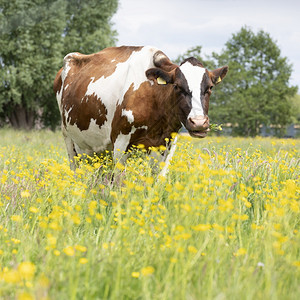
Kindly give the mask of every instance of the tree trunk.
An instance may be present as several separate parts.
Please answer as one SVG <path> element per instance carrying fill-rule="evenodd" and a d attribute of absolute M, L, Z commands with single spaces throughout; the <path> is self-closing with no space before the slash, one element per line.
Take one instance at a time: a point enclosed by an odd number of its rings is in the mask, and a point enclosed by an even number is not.
<path fill-rule="evenodd" d="M 20 105 L 16 105 L 14 109 L 9 117 L 10 124 L 11 124 L 13 128 L 18 129 L 23 129 L 28 130 L 33 129 L 34 125 L 34 111 L 27 109 L 24 107 Z"/>

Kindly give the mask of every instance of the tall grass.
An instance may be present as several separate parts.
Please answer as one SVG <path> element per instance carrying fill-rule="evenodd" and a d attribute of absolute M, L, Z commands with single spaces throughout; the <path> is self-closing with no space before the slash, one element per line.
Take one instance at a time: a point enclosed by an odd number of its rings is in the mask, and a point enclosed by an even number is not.
<path fill-rule="evenodd" d="M 60 134 L 46 131 L 34 132 L 17 132 L 10 130 L 0 130 L 0 299 L 280 299 L 298 299 L 300 295 L 300 253 L 299 148 L 300 140 L 224 138 L 210 137 L 202 140 L 180 137 L 178 147 L 166 178 L 156 176 L 151 168 L 150 159 L 140 150 L 135 150 L 126 165 L 114 164 L 106 157 L 90 158 L 88 163 L 82 162 L 80 167 L 74 172 L 70 170 L 64 145 Z"/>

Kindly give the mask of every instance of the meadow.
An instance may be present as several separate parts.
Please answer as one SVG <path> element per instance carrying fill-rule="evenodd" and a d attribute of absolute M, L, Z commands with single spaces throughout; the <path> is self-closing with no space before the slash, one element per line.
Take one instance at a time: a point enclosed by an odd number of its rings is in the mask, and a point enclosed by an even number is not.
<path fill-rule="evenodd" d="M 108 157 L 89 158 L 89 164 L 84 160 L 75 172 L 70 170 L 63 140 L 60 132 L 41 131 L 35 132 L 19 132 L 3 128 L 0 132 L 0 299 L 219 299 L 300 299 L 300 211 L 299 162 L 300 140 L 282 139 L 208 137 L 200 140 L 182 136 L 166 178 L 155 175 L 142 148 L 135 150 L 125 166 L 119 163 L 113 164 Z"/>

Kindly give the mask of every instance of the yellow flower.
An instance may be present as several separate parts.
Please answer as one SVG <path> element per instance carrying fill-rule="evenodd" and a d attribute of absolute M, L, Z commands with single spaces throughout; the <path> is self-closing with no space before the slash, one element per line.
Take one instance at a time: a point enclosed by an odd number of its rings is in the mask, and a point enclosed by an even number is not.
<path fill-rule="evenodd" d="M 145 276 L 149 276 L 153 274 L 155 270 L 152 266 L 148 266 L 141 269 L 141 271 L 142 275 Z"/>
<path fill-rule="evenodd" d="M 26 280 L 31 280 L 35 274 L 36 268 L 34 264 L 30 262 L 23 262 L 18 266 L 18 270 L 19 272 L 21 277 Z"/>
<path fill-rule="evenodd" d="M 11 238 L 11 241 L 15 244 L 19 244 L 20 242 L 20 240 L 13 238 Z"/>
<path fill-rule="evenodd" d="M 300 261 L 294 261 L 292 264 L 292 265 L 300 268 Z"/>
<path fill-rule="evenodd" d="M 96 169 L 99 169 L 101 166 L 102 165 L 98 162 L 97 161 L 94 165 L 95 170 Z"/>
<path fill-rule="evenodd" d="M 101 220 L 103 219 L 103 217 L 100 213 L 96 213 L 95 217 L 96 215 L 96 219 Z"/>
<path fill-rule="evenodd" d="M 80 264 L 84 264 L 88 263 L 88 259 L 86 258 L 80 258 L 79 261 Z"/>
<path fill-rule="evenodd" d="M 237 250 L 238 251 L 234 253 L 234 256 L 242 256 L 246 254 L 247 252 L 245 248 L 240 248 Z"/>
<path fill-rule="evenodd" d="M 75 245 L 74 248 L 79 251 L 82 252 L 86 252 L 87 251 L 87 247 L 79 245 Z"/>
<path fill-rule="evenodd" d="M 36 213 L 40 210 L 37 208 L 32 206 L 32 207 L 29 208 L 29 211 L 33 213 Z"/>
<path fill-rule="evenodd" d="M 19 294 L 18 293 L 17 300 L 34 300 L 34 298 L 30 293 L 26 292 L 23 292 Z"/>
<path fill-rule="evenodd" d="M 233 214 L 232 218 L 235 220 L 239 220 L 244 221 L 249 219 L 249 216 L 245 214 L 241 215 Z"/>
<path fill-rule="evenodd" d="M 198 224 L 200 225 L 192 226 L 192 228 L 193 230 L 198 231 L 206 231 L 210 229 L 211 227 L 211 225 L 209 224 Z"/>
<path fill-rule="evenodd" d="M 132 272 L 131 275 L 133 278 L 138 278 L 140 275 L 140 273 L 138 272 Z"/>
<path fill-rule="evenodd" d="M 79 225 L 81 222 L 79 215 L 76 213 L 75 214 L 71 216 L 71 220 L 72 220 L 74 224 Z"/>
<path fill-rule="evenodd" d="M 26 191 L 21 191 L 21 197 L 24 198 L 29 198 L 30 196 L 30 194 L 28 190 L 24 190 Z"/>
<path fill-rule="evenodd" d="M 109 204 L 107 202 L 101 199 L 99 201 L 102 206 L 106 206 Z M 117 196 L 116 192 L 112 192 L 112 191 L 109 193 L 113 196 L 114 194 L 114 197 L 117 197 L 116 194 Z"/>
<path fill-rule="evenodd" d="M 57 242 L 57 238 L 51 235 L 50 234 L 47 238 L 48 240 L 48 244 L 49 244 L 51 248 L 55 248 Z"/>
<path fill-rule="evenodd" d="M 19 215 L 12 215 L 11 218 L 11 220 L 17 222 L 21 222 L 22 221 L 22 217 Z"/>
<path fill-rule="evenodd" d="M 69 246 L 65 248 L 64 247 L 63 251 L 66 255 L 70 256 L 74 256 L 75 252 L 74 248 L 71 246 Z"/>
<path fill-rule="evenodd" d="M 15 270 L 8 270 L 8 271 L 3 273 L 3 275 L 2 275 L 5 282 L 15 284 L 22 280 L 21 279 L 19 272 Z"/>
<path fill-rule="evenodd" d="M 197 253 L 198 251 L 196 247 L 195 249 L 195 247 L 190 245 L 189 247 L 188 245 L 188 251 L 191 253 Z"/>
<path fill-rule="evenodd" d="M 117 162 L 115 166 L 116 168 L 122 171 L 125 169 L 124 165 L 119 162 Z"/>

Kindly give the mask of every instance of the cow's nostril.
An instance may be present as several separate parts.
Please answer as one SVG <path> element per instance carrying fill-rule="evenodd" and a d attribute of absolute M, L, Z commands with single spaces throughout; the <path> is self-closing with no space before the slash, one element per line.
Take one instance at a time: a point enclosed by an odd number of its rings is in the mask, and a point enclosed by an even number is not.
<path fill-rule="evenodd" d="M 193 125 L 195 125 L 195 123 L 193 119 L 191 118 L 189 118 L 189 122 Z"/>

